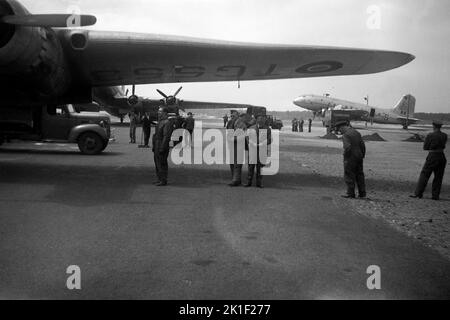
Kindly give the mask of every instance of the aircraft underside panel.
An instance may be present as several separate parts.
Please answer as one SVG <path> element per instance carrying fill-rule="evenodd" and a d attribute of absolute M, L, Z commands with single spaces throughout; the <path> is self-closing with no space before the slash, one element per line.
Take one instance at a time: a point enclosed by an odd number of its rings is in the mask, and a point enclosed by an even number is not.
<path fill-rule="evenodd" d="M 410 62 L 414 57 L 405 53 L 369 50 L 320 47 L 246 44 L 218 41 L 213 41 L 153 35 L 95 31 L 59 30 L 58 34 L 70 63 L 78 73 L 79 78 L 93 86 L 109 86 L 133 84 L 187 82 L 228 81 L 315 77 L 375 73 L 395 68 Z"/>

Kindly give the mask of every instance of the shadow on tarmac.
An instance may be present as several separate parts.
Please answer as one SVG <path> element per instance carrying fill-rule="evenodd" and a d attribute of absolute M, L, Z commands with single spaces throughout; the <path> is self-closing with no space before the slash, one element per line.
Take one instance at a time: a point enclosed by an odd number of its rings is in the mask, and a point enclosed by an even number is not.
<path fill-rule="evenodd" d="M 80 206 L 90 206 L 105 203 L 118 203 L 130 201 L 134 191 L 138 188 L 148 188 L 149 193 L 158 192 L 162 194 L 182 194 L 182 188 L 206 189 L 211 188 L 226 188 L 227 192 L 231 188 L 226 185 L 230 182 L 231 176 L 228 166 L 207 168 L 194 166 L 190 167 L 169 167 L 169 186 L 164 188 L 154 187 L 153 183 L 156 179 L 153 164 L 146 167 L 121 167 L 106 165 L 99 166 L 89 165 L 80 165 L 76 166 L 59 163 L 35 164 L 16 162 L 4 162 L 0 168 L 0 179 L 3 183 L 33 185 L 54 185 L 54 194 L 48 196 L 48 201 L 65 202 Z M 345 185 L 342 178 L 325 176 L 316 174 L 291 174 L 281 173 L 277 175 L 264 178 L 265 189 L 259 192 L 270 192 L 270 190 L 296 190 L 300 192 L 304 188 L 317 188 L 336 189 L 344 193 Z M 410 182 L 367 179 L 368 192 L 373 191 L 402 190 L 408 196 L 408 190 L 414 190 L 415 184 Z M 246 169 L 243 169 L 243 183 L 246 183 Z M 105 154 L 106 158 L 117 154 Z M 244 188 L 236 188 L 244 192 Z"/>

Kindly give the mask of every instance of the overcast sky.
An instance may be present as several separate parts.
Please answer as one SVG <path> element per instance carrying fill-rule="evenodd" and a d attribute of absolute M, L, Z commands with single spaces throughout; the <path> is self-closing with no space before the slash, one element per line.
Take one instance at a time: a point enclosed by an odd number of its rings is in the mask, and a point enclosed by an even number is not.
<path fill-rule="evenodd" d="M 450 1 L 446 0 L 313 0 L 176 0 L 22 0 L 23 4 L 33 13 L 66 13 L 70 5 L 78 5 L 84 14 L 95 14 L 99 20 L 94 29 L 179 35 L 249 42 L 339 46 L 391 50 L 407 52 L 416 56 L 416 60 L 398 69 L 374 75 L 335 77 L 308 79 L 242 82 L 240 90 L 235 82 L 181 84 L 185 87 L 179 97 L 188 100 L 246 103 L 266 106 L 271 110 L 298 110 L 291 102 L 299 95 L 329 93 L 338 98 L 362 102 L 365 95 L 369 93 L 371 105 L 392 108 L 403 94 L 411 93 L 417 97 L 416 112 L 450 112 L 448 94 L 450 87 Z M 139 96 L 157 97 L 156 87 L 173 94 L 180 84 L 143 85 L 137 88 Z M 374 5 L 380 9 L 381 17 L 379 29 L 368 28 L 368 20 L 373 16 L 366 10 Z"/>

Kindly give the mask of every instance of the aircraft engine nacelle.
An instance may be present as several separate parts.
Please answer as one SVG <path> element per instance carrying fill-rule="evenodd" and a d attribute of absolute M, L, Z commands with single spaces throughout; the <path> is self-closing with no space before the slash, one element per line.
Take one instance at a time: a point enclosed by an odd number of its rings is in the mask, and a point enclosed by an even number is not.
<path fill-rule="evenodd" d="M 61 45 L 53 30 L 49 28 L 23 26 L 4 23 L 0 23 L 0 74 L 5 75 L 0 79 L 1 85 L 14 88 L 19 88 L 22 92 L 42 98 L 57 96 L 67 91 L 70 85 L 70 75 Z M 21 15 L 28 15 L 28 12 L 21 4 L 14 0 L 0 1 L 0 16 Z M 33 92 L 28 92 L 27 88 L 34 88 Z"/>

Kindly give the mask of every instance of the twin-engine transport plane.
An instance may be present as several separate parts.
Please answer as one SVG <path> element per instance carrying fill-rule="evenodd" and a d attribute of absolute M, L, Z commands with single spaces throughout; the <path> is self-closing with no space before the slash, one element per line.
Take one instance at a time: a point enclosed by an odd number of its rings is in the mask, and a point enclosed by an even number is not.
<path fill-rule="evenodd" d="M 163 83 L 262 80 L 368 74 L 386 71 L 405 65 L 415 58 L 410 54 L 398 52 L 328 47 L 258 44 L 241 43 L 147 34 L 96 31 L 70 27 L 73 17 L 63 14 L 32 15 L 18 0 L 0 0 L 0 105 L 12 107 L 92 103 L 94 88 L 128 85 Z M 95 24 L 96 17 L 82 14 L 78 20 L 81 27 Z"/>
<path fill-rule="evenodd" d="M 305 109 L 312 111 L 316 117 L 316 115 L 324 115 L 327 110 L 343 110 L 348 111 L 351 115 L 351 119 L 359 121 L 370 121 L 375 123 L 388 124 L 401 124 L 405 129 L 410 125 L 416 123 L 421 120 L 414 118 L 416 100 L 414 96 L 408 94 L 403 96 L 395 106 L 393 109 L 383 109 L 370 106 L 364 104 L 342 100 L 327 96 L 311 95 L 303 95 L 294 100 L 294 104 Z"/>

